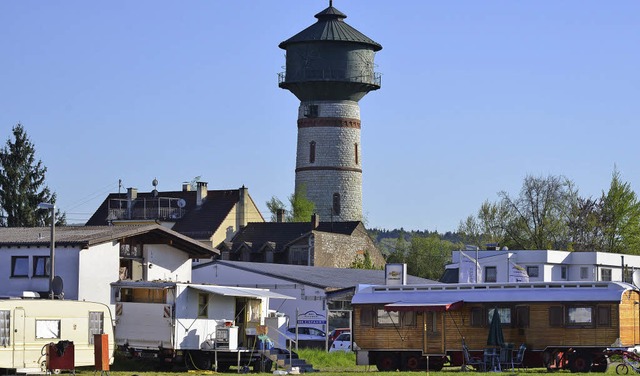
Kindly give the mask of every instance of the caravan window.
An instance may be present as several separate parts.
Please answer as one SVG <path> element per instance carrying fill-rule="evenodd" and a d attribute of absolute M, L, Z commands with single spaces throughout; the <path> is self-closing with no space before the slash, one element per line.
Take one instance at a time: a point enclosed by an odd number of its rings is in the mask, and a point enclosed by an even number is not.
<path fill-rule="evenodd" d="M 360 309 L 360 325 L 363 326 L 372 326 L 373 318 L 373 311 L 371 307 L 369 307 L 365 306 Z"/>
<path fill-rule="evenodd" d="M 611 326 L 611 311 L 610 306 L 606 305 L 607 306 L 598 306 L 597 312 L 598 316 L 597 321 L 598 326 L 608 327 Z"/>
<path fill-rule="evenodd" d="M 521 328 L 528 328 L 530 323 L 529 306 L 517 306 L 515 310 L 516 314 L 516 327 Z"/>
<path fill-rule="evenodd" d="M 567 326 L 576 326 L 589 327 L 593 326 L 594 322 L 594 312 L 593 307 L 587 307 L 584 306 L 580 307 L 567 307 L 567 320 L 566 322 Z"/>
<path fill-rule="evenodd" d="M 92 344 L 94 343 L 94 334 L 103 334 L 103 328 L 104 316 L 103 312 L 89 312 L 89 343 Z"/>
<path fill-rule="evenodd" d="M 497 308 L 501 324 L 504 325 L 511 325 L 512 321 L 511 316 L 511 308 Z M 488 323 L 490 324 L 494 311 L 496 308 L 490 308 L 488 311 L 487 320 L 488 318 Z"/>
<path fill-rule="evenodd" d="M 36 339 L 55 339 L 60 338 L 60 320 L 36 320 Z"/>
<path fill-rule="evenodd" d="M 376 317 L 376 326 L 399 326 L 399 312 L 387 311 L 383 309 L 378 309 Z"/>
<path fill-rule="evenodd" d="M 10 310 L 0 310 L 0 346 L 5 347 L 10 345 Z"/>
<path fill-rule="evenodd" d="M 120 291 L 121 301 L 124 302 L 147 303 L 166 303 L 167 297 L 167 291 L 164 289 L 130 288 L 121 288 Z"/>
<path fill-rule="evenodd" d="M 401 316 L 402 322 L 402 326 L 416 326 L 416 312 L 414 311 L 408 311 L 406 312 L 402 312 Z"/>

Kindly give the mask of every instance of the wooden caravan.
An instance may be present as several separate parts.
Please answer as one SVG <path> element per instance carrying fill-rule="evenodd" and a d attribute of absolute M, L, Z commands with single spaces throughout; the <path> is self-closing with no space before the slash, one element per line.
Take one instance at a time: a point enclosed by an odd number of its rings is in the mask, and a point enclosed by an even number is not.
<path fill-rule="evenodd" d="M 575 372 L 590 371 L 605 371 L 607 366 L 607 350 L 613 347 L 633 348 L 640 344 L 640 301 L 638 289 L 629 284 L 617 282 L 595 282 L 583 283 L 558 283 L 462 284 L 383 286 L 361 286 L 353 297 L 354 319 L 354 340 L 359 348 L 357 355 L 357 364 L 374 364 L 381 370 L 441 369 L 444 365 L 463 366 L 465 360 L 463 345 L 476 357 L 481 356 L 486 348 L 491 315 L 496 309 L 499 314 L 505 343 L 515 352 L 524 344 L 526 349 L 523 365 L 531 367 L 566 368 Z"/>

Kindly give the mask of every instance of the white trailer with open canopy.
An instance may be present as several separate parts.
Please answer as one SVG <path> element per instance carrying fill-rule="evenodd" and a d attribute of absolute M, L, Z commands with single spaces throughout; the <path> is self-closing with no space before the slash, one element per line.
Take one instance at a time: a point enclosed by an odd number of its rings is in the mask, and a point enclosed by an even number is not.
<path fill-rule="evenodd" d="M 121 281 L 112 283 L 113 297 L 116 308 L 116 344 L 134 355 L 156 357 L 165 364 L 182 363 L 191 368 L 224 370 L 235 365 L 246 365 L 265 371 L 271 368 L 271 361 L 261 354 L 258 336 L 264 330 L 269 298 L 294 299 L 265 289 L 169 282 L 139 282 Z"/>

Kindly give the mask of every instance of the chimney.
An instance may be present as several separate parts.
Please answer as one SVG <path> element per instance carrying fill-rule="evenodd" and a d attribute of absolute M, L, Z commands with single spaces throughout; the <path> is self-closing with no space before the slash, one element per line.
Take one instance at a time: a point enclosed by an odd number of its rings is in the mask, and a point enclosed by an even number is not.
<path fill-rule="evenodd" d="M 197 184 L 197 195 L 196 204 L 197 206 L 201 206 L 207 195 L 207 182 L 202 182 L 198 181 Z"/>
<path fill-rule="evenodd" d="M 237 230 L 247 225 L 247 211 L 249 198 L 248 197 L 248 189 L 243 185 L 239 190 L 239 197 L 237 205 L 236 216 L 236 226 Z"/>
<path fill-rule="evenodd" d="M 276 222 L 281 223 L 285 222 L 284 221 L 285 213 L 285 209 L 279 208 L 281 209 L 277 209 L 276 216 Z"/>
<path fill-rule="evenodd" d="M 191 191 L 191 184 L 187 182 L 186 182 L 182 184 L 182 190 L 183 192 L 187 192 Z"/>
<path fill-rule="evenodd" d="M 132 219 L 132 215 L 133 205 L 134 202 L 137 198 L 137 188 L 135 188 L 129 187 L 131 188 L 127 188 L 127 207 L 128 219 Z"/>
<path fill-rule="evenodd" d="M 318 228 L 320 221 L 319 215 L 317 213 L 313 213 L 311 217 L 311 221 L 312 229 L 314 229 Z"/>

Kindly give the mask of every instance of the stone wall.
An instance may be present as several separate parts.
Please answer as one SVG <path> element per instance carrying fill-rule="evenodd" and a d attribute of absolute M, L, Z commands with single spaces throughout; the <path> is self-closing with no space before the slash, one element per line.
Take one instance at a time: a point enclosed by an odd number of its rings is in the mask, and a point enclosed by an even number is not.
<path fill-rule="evenodd" d="M 305 186 L 308 199 L 315 203 L 317 213 L 323 218 L 339 221 L 362 221 L 362 164 L 360 134 L 360 114 L 357 102 L 351 101 L 314 101 L 301 103 L 298 115 L 298 136 L 296 162 L 296 189 Z M 340 194 L 340 214 L 332 212 L 335 193 Z M 317 113 L 312 117 L 308 116 L 310 106 L 317 106 Z M 315 153 L 311 152 L 315 147 Z"/>

